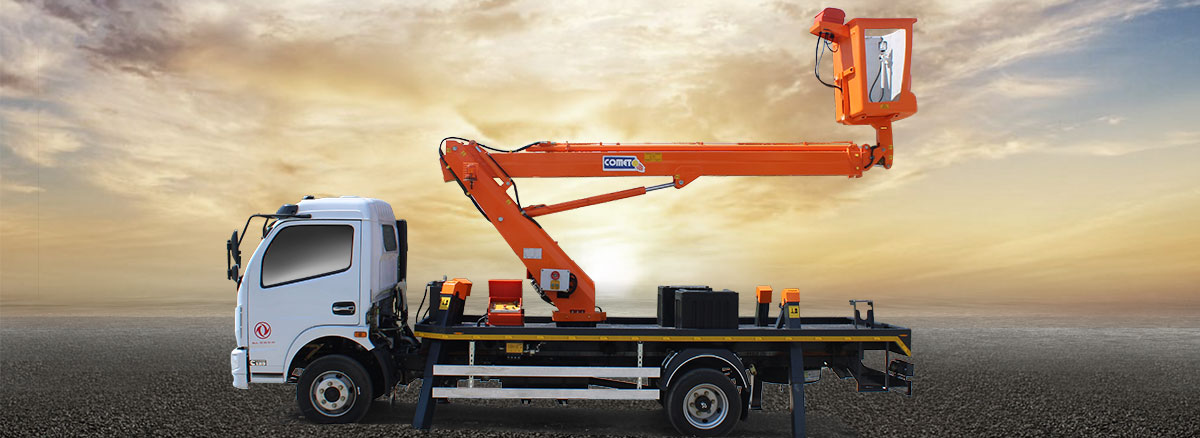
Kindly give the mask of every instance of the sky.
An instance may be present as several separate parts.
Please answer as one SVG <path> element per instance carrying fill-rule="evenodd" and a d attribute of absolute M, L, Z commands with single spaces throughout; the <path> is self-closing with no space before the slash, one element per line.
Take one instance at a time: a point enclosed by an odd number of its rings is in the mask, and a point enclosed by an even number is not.
<path fill-rule="evenodd" d="M 538 219 L 597 283 L 598 302 L 613 314 L 652 315 L 657 284 L 704 284 L 741 291 L 747 304 L 757 284 L 798 288 L 813 311 L 843 312 L 849 298 L 874 298 L 881 314 L 1200 314 L 1200 163 L 1189 155 L 1199 146 L 1200 1 L 849 1 L 833 4 L 769 1 L 196 2 L 0 0 L 0 317 L 41 312 L 192 314 L 232 311 L 236 294 L 224 274 L 224 240 L 253 213 L 270 212 L 305 195 L 383 198 L 410 224 L 410 284 L 448 277 L 522 278 L 521 263 L 454 184 L 442 183 L 434 152 L 441 138 L 461 135 L 502 149 L 539 141 L 873 142 L 873 130 L 835 123 L 832 92 L 814 80 L 811 20 L 825 5 L 843 8 L 849 17 L 916 17 L 911 78 L 920 112 L 895 124 L 895 165 L 854 179 L 835 177 L 704 177 L 685 187 Z M 665 181 L 649 178 L 519 180 L 523 202 L 547 204 Z"/>

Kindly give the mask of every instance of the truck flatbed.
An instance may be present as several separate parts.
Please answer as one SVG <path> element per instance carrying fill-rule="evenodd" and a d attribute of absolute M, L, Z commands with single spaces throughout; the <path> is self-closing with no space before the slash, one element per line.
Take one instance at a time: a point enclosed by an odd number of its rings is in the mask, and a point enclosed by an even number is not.
<path fill-rule="evenodd" d="M 796 317 L 796 302 L 786 301 L 775 318 L 769 318 L 766 304 L 759 307 L 756 317 L 738 317 L 736 328 L 681 328 L 661 325 L 656 317 L 611 317 L 592 326 L 570 326 L 546 317 L 526 316 L 520 326 L 489 325 L 485 316 L 461 314 L 464 301 L 453 292 L 453 284 L 432 283 L 429 292 L 442 290 L 438 302 L 447 303 L 414 326 L 414 335 L 421 339 L 422 376 L 428 384 L 424 384 L 413 425 L 424 429 L 431 425 L 436 400 L 447 399 L 610 399 L 667 401 L 679 396 L 676 382 L 697 369 L 720 370 L 738 389 L 744 409 L 735 409 L 743 420 L 752 411 L 761 409 L 763 382 L 790 384 L 793 400 L 803 404 L 803 384 L 818 381 L 824 368 L 832 369 L 839 378 L 856 380 L 858 392 L 904 391 L 911 396 L 913 365 L 892 355 L 911 356 L 911 329 L 874 321 L 873 301 L 852 299 L 853 317 Z M 883 366 L 876 370 L 864 364 L 868 351 L 877 351 Z M 803 431 L 804 409 L 793 409 L 794 431 Z M 859 303 L 869 306 L 863 319 Z"/>
<path fill-rule="evenodd" d="M 639 317 L 611 317 L 593 327 L 564 327 L 556 325 L 549 317 L 526 317 L 524 326 L 492 326 L 470 323 L 442 326 L 427 323 L 415 325 L 415 335 L 420 338 L 453 341 L 532 341 L 623 342 L 686 343 L 690 342 L 719 343 L 787 343 L 791 342 L 814 343 L 873 343 L 885 345 L 889 351 L 911 356 L 911 329 L 880 322 L 857 322 L 851 317 L 805 317 L 800 319 L 800 328 L 756 326 L 752 317 L 740 317 L 737 329 L 690 329 L 659 326 L 655 318 Z M 477 315 L 464 315 L 463 321 L 477 321 L 481 317 Z"/>

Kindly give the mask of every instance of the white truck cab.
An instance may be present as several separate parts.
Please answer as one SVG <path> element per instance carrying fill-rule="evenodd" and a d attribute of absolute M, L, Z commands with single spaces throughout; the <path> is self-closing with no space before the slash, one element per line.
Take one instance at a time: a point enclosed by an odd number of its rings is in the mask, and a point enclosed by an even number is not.
<path fill-rule="evenodd" d="M 245 266 L 244 275 L 239 276 L 240 255 L 236 250 L 247 232 L 230 240 L 230 276 L 238 280 L 235 331 L 237 347 L 230 353 L 234 387 L 246 389 L 249 383 L 279 383 L 299 381 L 310 358 L 316 358 L 318 350 L 338 349 L 362 362 L 370 362 L 377 348 L 369 335 L 373 322 L 368 315 L 378 303 L 389 298 L 402 302 L 404 295 L 403 263 L 405 224 L 396 220 L 389 203 L 376 199 L 352 197 L 315 199 L 307 197 L 295 205 L 284 205 L 275 215 L 253 215 L 265 218 L 262 239 Z M 346 387 L 373 387 L 372 382 L 351 382 L 353 373 L 340 372 L 314 378 L 313 407 L 327 415 L 352 406 L 354 396 L 372 398 L 380 394 L 348 394 Z M 378 381 L 376 386 L 383 386 L 388 382 Z"/>

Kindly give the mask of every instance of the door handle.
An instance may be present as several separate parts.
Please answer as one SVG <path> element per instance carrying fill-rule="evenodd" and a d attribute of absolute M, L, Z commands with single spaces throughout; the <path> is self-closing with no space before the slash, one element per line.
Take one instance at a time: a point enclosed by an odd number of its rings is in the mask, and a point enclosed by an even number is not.
<path fill-rule="evenodd" d="M 337 302 L 333 303 L 332 308 L 332 313 L 336 315 L 353 315 L 355 312 L 355 303 L 348 301 L 341 302 Z"/>

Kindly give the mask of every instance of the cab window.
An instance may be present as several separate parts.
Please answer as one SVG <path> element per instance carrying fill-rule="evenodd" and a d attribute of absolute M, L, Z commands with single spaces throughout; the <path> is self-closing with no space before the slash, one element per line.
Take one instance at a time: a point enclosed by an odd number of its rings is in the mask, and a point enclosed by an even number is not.
<path fill-rule="evenodd" d="M 352 263 L 353 227 L 346 225 L 296 225 L 284 228 L 279 231 L 266 250 L 263 261 L 261 285 L 265 288 L 311 279 L 346 271 Z"/>
<path fill-rule="evenodd" d="M 383 246 L 385 251 L 389 252 L 396 251 L 398 246 L 394 227 L 390 225 L 382 225 Z"/>

